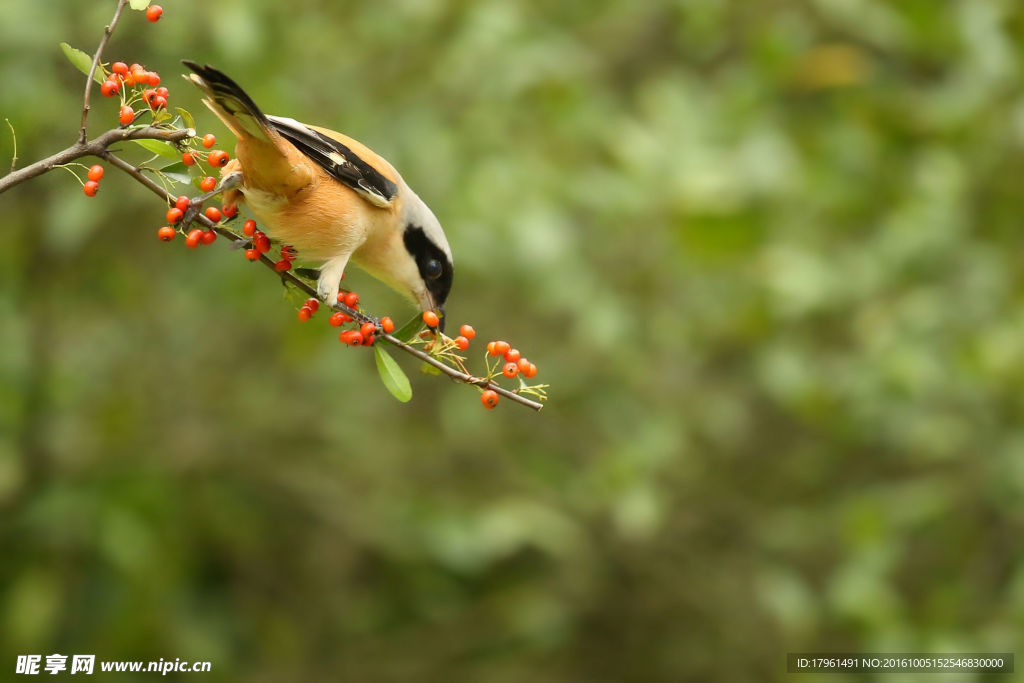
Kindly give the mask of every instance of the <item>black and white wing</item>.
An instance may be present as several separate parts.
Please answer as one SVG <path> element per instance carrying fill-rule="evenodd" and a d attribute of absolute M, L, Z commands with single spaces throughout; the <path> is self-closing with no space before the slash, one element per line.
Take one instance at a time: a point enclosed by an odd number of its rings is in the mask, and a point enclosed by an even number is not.
<path fill-rule="evenodd" d="M 328 174 L 355 191 L 372 204 L 379 207 L 389 207 L 398 191 L 397 185 L 360 157 L 342 141 L 330 136 L 325 131 L 316 129 L 289 118 L 273 116 L 265 117 L 274 129 L 305 155 L 326 170 Z"/>

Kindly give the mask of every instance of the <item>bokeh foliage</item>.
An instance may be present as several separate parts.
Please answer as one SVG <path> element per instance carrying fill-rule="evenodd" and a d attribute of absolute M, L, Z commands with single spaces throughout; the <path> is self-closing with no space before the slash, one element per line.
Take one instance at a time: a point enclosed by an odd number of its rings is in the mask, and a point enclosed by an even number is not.
<path fill-rule="evenodd" d="M 199 112 L 198 94 L 172 77 L 182 57 L 211 62 L 237 78 L 267 111 L 345 130 L 389 158 L 440 216 L 454 249 L 457 275 L 449 312 L 487 338 L 508 338 L 539 365 L 553 397 L 541 415 L 507 404 L 483 412 L 473 390 L 412 371 L 414 400 L 402 406 L 379 387 L 371 354 L 342 348 L 322 320 L 300 326 L 274 278 L 219 243 L 195 253 L 155 242 L 163 211 L 143 189 L 110 171 L 96 200 L 85 200 L 72 178 L 58 171 L 4 195 L 0 274 L 0 668 L 20 653 L 95 653 L 103 659 L 210 659 L 210 681 L 783 681 L 787 650 L 1013 651 L 1024 628 L 1024 339 L 1020 244 L 1024 137 L 1024 6 L 1013 0 L 651 0 L 303 2 L 166 2 L 158 25 L 130 14 L 111 43 L 109 58 L 143 62 L 170 82 L 171 102 Z M 12 121 L 23 163 L 70 144 L 77 125 L 82 79 L 56 48 L 59 40 L 92 51 L 113 2 L 0 2 L 0 115 Z M 347 278 L 369 309 L 403 318 L 409 309 L 363 275 Z M 116 106 L 99 101 L 91 129 L 115 122 Z M 10 159 L 10 138 L 0 133 L 0 159 Z M 203 128 L 227 136 L 209 114 Z"/>

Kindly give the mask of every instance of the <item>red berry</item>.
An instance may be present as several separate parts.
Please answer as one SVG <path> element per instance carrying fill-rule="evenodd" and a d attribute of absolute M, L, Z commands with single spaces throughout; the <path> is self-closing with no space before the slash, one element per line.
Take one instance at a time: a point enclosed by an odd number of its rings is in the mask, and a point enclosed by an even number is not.
<path fill-rule="evenodd" d="M 527 372 L 531 364 L 525 357 L 521 357 L 517 362 L 519 369 L 522 374 L 526 375 Z"/>
<path fill-rule="evenodd" d="M 439 324 L 440 321 L 438 315 L 433 311 L 425 311 L 422 315 L 422 319 L 427 326 L 431 328 L 436 328 Z"/>
<path fill-rule="evenodd" d="M 97 164 L 90 167 L 88 171 L 88 179 L 99 182 L 103 176 L 104 172 L 104 168 L 100 165 Z"/>
<path fill-rule="evenodd" d="M 229 156 L 225 151 L 219 150 L 212 150 L 208 156 L 208 162 L 211 166 L 222 167 L 226 165 L 229 160 Z"/>
<path fill-rule="evenodd" d="M 111 80 L 107 80 L 102 83 L 100 88 L 101 94 L 105 97 L 111 97 L 117 93 L 119 89 L 119 84 Z"/>
<path fill-rule="evenodd" d="M 481 393 L 481 402 L 486 409 L 491 410 L 495 408 L 499 400 L 499 395 L 493 390 L 488 389 Z"/>
<path fill-rule="evenodd" d="M 461 326 L 459 331 L 461 336 L 465 337 L 468 341 L 474 338 L 476 333 L 473 327 L 467 324 Z"/>
<path fill-rule="evenodd" d="M 251 237 L 255 233 L 256 229 L 256 223 L 254 220 L 250 219 L 245 221 L 243 225 L 243 234 Z"/>
<path fill-rule="evenodd" d="M 175 229 L 168 226 L 164 226 L 159 229 L 157 235 L 159 240 L 166 242 L 172 241 L 177 233 Z"/>
<path fill-rule="evenodd" d="M 128 73 L 127 75 L 119 76 L 123 83 L 126 87 L 130 87 L 135 85 L 135 79 L 133 73 Z"/>
<path fill-rule="evenodd" d="M 149 84 L 153 86 L 158 86 L 161 81 L 160 75 L 156 72 L 146 72 L 146 79 Z M 162 96 L 166 98 L 166 95 L 162 95 Z M 159 91 L 157 94 L 160 95 Z"/>
<path fill-rule="evenodd" d="M 85 195 L 91 197 L 95 196 L 98 190 L 98 182 L 93 180 L 89 180 L 84 183 L 83 187 L 83 191 Z"/>
<path fill-rule="evenodd" d="M 253 248 L 245 249 L 245 257 L 251 261 L 255 261 L 259 259 L 260 254 L 258 250 Z"/>
<path fill-rule="evenodd" d="M 166 108 L 167 104 L 167 98 L 158 95 L 153 98 L 151 105 L 154 110 Z"/>
<path fill-rule="evenodd" d="M 222 212 L 225 217 L 230 218 L 237 216 L 238 212 L 237 205 L 233 204 L 226 204 L 222 206 Z"/>
<path fill-rule="evenodd" d="M 159 5 L 150 5 L 146 10 L 146 18 L 151 22 L 155 22 L 159 20 L 163 12 L 163 8 Z"/>
<path fill-rule="evenodd" d="M 203 136 L 201 143 L 204 147 L 210 149 L 216 143 L 216 139 L 215 135 L 211 134 L 207 134 Z"/>
<path fill-rule="evenodd" d="M 291 267 L 291 262 L 285 259 L 281 259 L 275 263 L 275 270 L 278 272 L 283 272 L 288 271 Z"/>
<path fill-rule="evenodd" d="M 380 321 L 381 328 L 385 333 L 389 334 L 394 331 L 395 327 L 393 320 L 389 317 L 383 317 Z"/>
<path fill-rule="evenodd" d="M 357 346 L 361 344 L 363 340 L 362 334 L 358 331 L 354 330 L 347 330 L 339 333 L 339 340 L 352 346 Z"/>
<path fill-rule="evenodd" d="M 157 95 L 165 98 L 169 97 L 169 92 L 168 88 L 164 87 L 159 87 L 155 89 Z"/>
<path fill-rule="evenodd" d="M 169 224 L 176 224 L 182 219 L 183 215 L 183 211 L 176 207 L 172 207 L 167 211 L 166 218 Z"/>
<path fill-rule="evenodd" d="M 534 377 L 537 373 L 537 367 L 534 363 L 529 363 L 527 368 L 523 368 L 520 364 L 520 370 L 525 377 L 530 378 Z M 520 360 L 525 360 L 524 358 Z"/>
<path fill-rule="evenodd" d="M 129 68 L 130 71 L 134 73 L 135 72 L 144 72 L 145 70 L 143 66 L 137 63 L 133 63 Z"/>
<path fill-rule="evenodd" d="M 261 253 L 265 253 L 269 252 L 271 246 L 270 241 L 266 234 L 258 230 L 253 237 L 253 243 L 255 248 Z"/>
<path fill-rule="evenodd" d="M 358 309 L 359 296 L 354 292 L 348 292 L 344 294 L 343 303 L 349 308 L 354 310 Z"/>
<path fill-rule="evenodd" d="M 500 356 L 507 352 L 510 348 L 510 346 L 507 342 L 501 341 L 495 341 L 488 343 L 487 348 L 489 356 Z"/>
<path fill-rule="evenodd" d="M 371 322 L 365 322 L 360 327 L 360 332 L 363 336 L 365 338 L 371 337 L 376 331 L 376 326 Z"/>
<path fill-rule="evenodd" d="M 329 323 L 331 326 L 338 327 L 344 324 L 350 320 L 349 316 L 342 312 L 339 311 L 332 314 L 329 319 Z"/>
<path fill-rule="evenodd" d="M 222 217 L 222 213 L 218 208 L 214 207 L 208 207 L 204 213 L 207 218 L 211 221 L 216 223 L 220 221 Z"/>
<path fill-rule="evenodd" d="M 311 297 L 305 301 L 304 305 L 309 307 L 314 313 L 318 311 L 320 303 L 318 299 Z"/>
<path fill-rule="evenodd" d="M 294 261 L 297 256 L 297 252 L 295 248 L 291 245 L 284 245 L 281 249 L 281 256 L 282 258 L 290 261 Z"/>
<path fill-rule="evenodd" d="M 114 73 L 124 75 L 128 73 L 129 69 L 128 65 L 123 62 L 114 62 L 111 67 L 111 71 Z"/>
<path fill-rule="evenodd" d="M 215 178 L 211 176 L 205 176 L 200 182 L 200 189 L 204 192 L 210 192 L 215 188 L 217 183 Z"/>
<path fill-rule="evenodd" d="M 470 341 L 464 336 L 460 335 L 453 340 L 454 345 L 461 350 L 465 350 L 469 347 Z"/>
<path fill-rule="evenodd" d="M 130 125 L 134 121 L 135 113 L 132 107 L 127 105 L 125 105 L 120 108 L 119 117 L 119 122 L 123 125 Z"/>
<path fill-rule="evenodd" d="M 521 358 L 521 354 L 518 349 L 510 349 L 504 353 L 504 357 L 507 362 L 513 363 L 517 362 Z"/>
<path fill-rule="evenodd" d="M 187 234 L 185 243 L 188 248 L 193 249 L 198 247 L 202 238 L 202 233 L 203 231 L 197 228 L 192 230 Z"/>
<path fill-rule="evenodd" d="M 151 107 L 153 104 L 153 102 L 157 96 L 156 90 L 152 89 L 146 89 L 143 93 L 143 98 Z"/>
<path fill-rule="evenodd" d="M 303 322 L 307 321 L 312 317 L 313 313 L 312 309 L 307 306 L 302 306 L 299 310 L 297 315 L 299 320 Z"/>
<path fill-rule="evenodd" d="M 207 245 L 212 243 L 217 239 L 217 234 L 215 231 L 207 229 L 202 232 L 201 240 L 203 245 Z"/>
<path fill-rule="evenodd" d="M 193 166 L 196 162 L 195 158 L 192 153 L 188 152 L 182 153 L 182 162 L 187 166 Z"/>
<path fill-rule="evenodd" d="M 519 373 L 519 369 L 518 365 L 514 362 L 507 362 L 503 367 L 503 373 L 505 377 L 511 378 L 515 377 Z"/>
<path fill-rule="evenodd" d="M 176 198 L 175 203 L 175 207 L 183 212 L 189 208 L 190 202 L 189 197 L 183 195 Z"/>

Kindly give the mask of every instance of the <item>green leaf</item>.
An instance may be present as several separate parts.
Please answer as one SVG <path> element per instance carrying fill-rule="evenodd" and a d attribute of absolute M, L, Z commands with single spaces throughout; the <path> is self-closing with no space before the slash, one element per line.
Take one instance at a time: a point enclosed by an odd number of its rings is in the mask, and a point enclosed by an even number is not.
<path fill-rule="evenodd" d="M 186 110 L 180 107 L 177 107 L 176 110 L 178 114 L 181 118 L 185 128 L 195 129 L 195 121 L 192 115 Z"/>
<path fill-rule="evenodd" d="M 129 4 L 132 10 L 145 10 L 150 4 L 152 0 L 129 0 Z"/>
<path fill-rule="evenodd" d="M 374 344 L 377 369 L 383 383 L 390 393 L 401 402 L 408 402 L 412 396 L 412 389 L 408 378 L 394 359 L 382 348 L 382 344 Z"/>
<path fill-rule="evenodd" d="M 135 139 L 133 141 L 148 151 L 155 154 L 169 158 L 180 158 L 180 154 L 173 145 L 159 140 L 147 139 Z"/>
<path fill-rule="evenodd" d="M 423 325 L 422 316 L 417 315 L 404 324 L 401 328 L 396 331 L 393 336 L 403 341 L 408 341 L 414 338 Z"/>
<path fill-rule="evenodd" d="M 92 58 L 87 53 L 72 47 L 67 42 L 61 42 L 60 47 L 69 61 L 84 74 L 88 75 L 92 65 Z M 102 83 L 104 78 L 98 66 L 93 78 L 96 82 Z"/>

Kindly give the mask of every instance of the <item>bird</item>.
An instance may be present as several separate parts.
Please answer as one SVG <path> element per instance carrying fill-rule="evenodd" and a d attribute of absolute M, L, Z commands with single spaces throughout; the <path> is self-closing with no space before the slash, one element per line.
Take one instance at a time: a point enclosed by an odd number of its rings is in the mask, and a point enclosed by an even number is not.
<path fill-rule="evenodd" d="M 351 262 L 398 292 L 422 310 L 439 312 L 443 332 L 444 310 L 453 281 L 453 263 L 451 249 L 439 220 L 390 163 L 365 145 L 341 133 L 285 117 L 265 115 L 247 93 L 221 70 L 189 60 L 181 61 L 192 73 L 186 77 L 205 94 L 204 103 L 237 138 L 234 156 L 221 171 L 221 183 L 215 192 L 222 192 L 225 203 L 244 202 L 268 235 L 294 247 L 302 259 L 322 263 L 317 278 L 317 295 L 329 304 L 335 303 L 346 266 Z"/>

